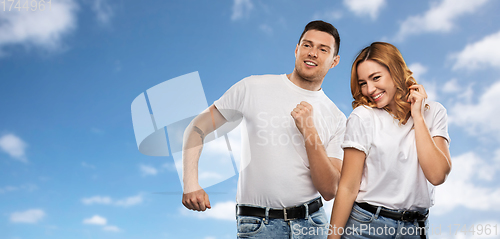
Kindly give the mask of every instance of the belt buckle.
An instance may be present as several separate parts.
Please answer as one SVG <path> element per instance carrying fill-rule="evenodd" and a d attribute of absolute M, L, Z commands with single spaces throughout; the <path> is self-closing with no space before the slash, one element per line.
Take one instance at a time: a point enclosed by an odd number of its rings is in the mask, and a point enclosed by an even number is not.
<path fill-rule="evenodd" d="M 287 216 L 286 208 L 283 208 L 284 217 L 284 221 L 289 221 L 292 219 L 288 219 Z"/>
<path fill-rule="evenodd" d="M 424 221 L 427 220 L 427 219 L 429 215 L 428 211 L 427 213 L 422 215 L 424 216 L 423 219 L 420 221 Z"/>
<path fill-rule="evenodd" d="M 401 216 L 401 221 L 408 221 L 405 217 L 405 215 L 410 214 L 406 209 L 405 212 L 404 210 Z"/>
<path fill-rule="evenodd" d="M 405 210 L 404 212 L 403 210 L 403 213 L 401 217 L 401 220 L 404 221 L 410 222 L 416 220 L 414 219 L 418 219 L 418 212 L 413 211 L 409 211 Z"/>

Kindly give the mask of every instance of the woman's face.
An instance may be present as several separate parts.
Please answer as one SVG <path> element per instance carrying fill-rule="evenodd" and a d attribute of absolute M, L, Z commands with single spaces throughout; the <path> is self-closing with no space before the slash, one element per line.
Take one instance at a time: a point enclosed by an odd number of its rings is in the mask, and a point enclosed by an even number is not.
<path fill-rule="evenodd" d="M 395 86 L 390 73 L 386 67 L 372 60 L 367 60 L 358 64 L 357 71 L 358 79 L 358 83 L 361 89 L 362 94 L 367 97 L 370 101 L 375 103 L 377 108 L 382 108 L 388 106 L 394 112 L 396 109 L 396 105 L 394 100 L 394 96 L 396 92 L 396 86 Z"/>

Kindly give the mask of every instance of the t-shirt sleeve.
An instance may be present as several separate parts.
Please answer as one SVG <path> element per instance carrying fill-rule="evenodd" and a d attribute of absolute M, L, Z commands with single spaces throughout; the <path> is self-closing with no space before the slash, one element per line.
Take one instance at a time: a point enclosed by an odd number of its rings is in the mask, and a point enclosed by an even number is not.
<path fill-rule="evenodd" d="M 444 138 L 448 141 L 448 145 L 450 142 L 450 138 L 448 132 L 448 125 L 447 110 L 441 104 L 437 103 L 434 107 L 436 107 L 435 111 L 434 116 L 433 122 L 430 128 L 430 131 L 431 137 L 440 136 Z"/>
<path fill-rule="evenodd" d="M 246 87 L 243 79 L 235 84 L 228 90 L 219 99 L 214 102 L 215 107 L 216 107 L 226 120 L 230 122 L 238 120 L 242 117 L 242 110 L 244 103 L 246 92 Z"/>
<path fill-rule="evenodd" d="M 341 147 L 344 138 L 346 127 L 346 119 L 345 115 L 342 114 L 338 117 L 337 122 L 337 126 L 333 136 L 332 136 L 330 141 L 328 143 L 328 147 L 327 145 L 326 150 L 328 157 L 339 158 L 337 159 L 343 160 L 343 150 Z"/>
<path fill-rule="evenodd" d="M 367 155 L 370 149 L 372 141 L 373 135 L 373 119 L 370 117 L 362 117 L 353 111 L 347 120 L 346 130 L 344 140 L 342 144 L 342 149 L 349 148 L 354 148 L 363 152 Z"/>

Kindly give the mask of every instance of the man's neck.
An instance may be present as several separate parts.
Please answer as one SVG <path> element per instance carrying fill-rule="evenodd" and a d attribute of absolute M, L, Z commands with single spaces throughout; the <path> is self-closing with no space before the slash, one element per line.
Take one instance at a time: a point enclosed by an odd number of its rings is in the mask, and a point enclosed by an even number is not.
<path fill-rule="evenodd" d="M 304 78 L 299 75 L 295 70 L 290 74 L 287 74 L 288 79 L 294 84 L 301 88 L 311 91 L 317 91 L 321 89 L 321 85 L 323 81 L 323 79 L 321 80 L 314 80 L 312 81 Z"/>

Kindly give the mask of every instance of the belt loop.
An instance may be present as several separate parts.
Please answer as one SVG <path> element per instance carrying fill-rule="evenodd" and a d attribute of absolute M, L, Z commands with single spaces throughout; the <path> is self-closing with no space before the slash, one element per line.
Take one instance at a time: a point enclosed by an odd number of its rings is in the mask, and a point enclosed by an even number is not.
<path fill-rule="evenodd" d="M 267 224 L 268 224 L 269 218 L 269 212 L 270 208 L 268 207 L 266 207 L 265 210 L 265 216 L 264 223 Z"/>
<path fill-rule="evenodd" d="M 307 202 L 302 205 L 305 207 L 305 213 L 306 211 L 305 215 L 305 219 L 308 220 L 309 214 L 309 207 Z"/>
<path fill-rule="evenodd" d="M 374 216 L 376 220 L 377 219 L 378 219 L 379 214 L 382 208 L 383 207 L 379 206 L 378 205 L 377 210 Z"/>
<path fill-rule="evenodd" d="M 425 221 L 419 221 L 418 223 L 418 227 L 421 234 L 420 233 L 420 238 L 422 239 L 426 239 L 428 234 L 426 224 L 425 226 Z M 424 228 L 423 233 L 422 232 L 422 228 Z"/>
<path fill-rule="evenodd" d="M 238 211 L 238 204 L 236 204 L 235 207 L 235 217 L 237 221 Z"/>

